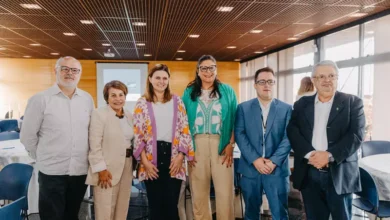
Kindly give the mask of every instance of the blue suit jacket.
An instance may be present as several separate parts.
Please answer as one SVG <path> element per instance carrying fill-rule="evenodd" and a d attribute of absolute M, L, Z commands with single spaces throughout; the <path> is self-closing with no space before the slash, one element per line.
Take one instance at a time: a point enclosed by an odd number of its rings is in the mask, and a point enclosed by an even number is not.
<path fill-rule="evenodd" d="M 238 107 L 236 114 L 235 128 L 234 131 L 237 144 L 241 152 L 241 157 L 239 163 L 238 172 L 247 177 L 254 177 L 261 174 L 256 169 L 253 164 L 255 160 L 262 156 L 263 129 L 262 122 L 262 111 L 258 99 L 257 98 L 241 103 Z M 290 175 L 290 172 L 288 158 L 291 148 L 286 132 L 286 128 L 290 119 L 292 110 L 292 106 L 277 99 L 274 99 L 271 103 L 270 110 L 267 119 L 267 126 L 265 136 L 265 157 L 273 161 L 273 163 L 277 165 L 274 171 L 271 175 L 286 176 Z"/>

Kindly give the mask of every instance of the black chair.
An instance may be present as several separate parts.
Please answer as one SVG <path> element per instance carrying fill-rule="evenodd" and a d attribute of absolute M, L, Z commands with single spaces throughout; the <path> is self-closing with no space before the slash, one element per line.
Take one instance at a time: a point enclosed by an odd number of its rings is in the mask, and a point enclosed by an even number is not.
<path fill-rule="evenodd" d="M 5 119 L 12 119 L 13 117 L 13 110 L 9 111 L 5 114 Z"/>
<path fill-rule="evenodd" d="M 365 216 L 365 211 L 375 215 L 381 219 L 386 217 L 390 217 L 390 201 L 379 201 L 378 191 L 375 183 L 371 175 L 363 168 L 359 168 L 362 187 L 362 192 L 354 193 L 360 197 L 353 199 L 352 204 L 359 209 L 363 210 Z"/>
<path fill-rule="evenodd" d="M 135 207 L 142 208 L 141 216 L 137 218 L 133 219 L 135 220 L 148 219 L 149 214 L 148 213 L 148 206 L 146 192 L 146 187 L 144 182 L 139 182 L 138 179 L 133 179 L 132 184 L 137 190 L 138 188 L 138 194 L 137 198 L 131 198 L 129 207 Z M 138 183 L 134 183 L 136 182 L 133 180 L 137 180 Z M 146 202 L 146 204 L 142 204 L 144 203 L 145 200 Z M 138 204 L 133 204 L 135 203 L 140 203 Z"/>
<path fill-rule="evenodd" d="M 364 141 L 362 145 L 362 156 L 363 158 L 368 156 L 380 154 L 386 154 L 390 153 L 390 142 L 388 141 Z"/>

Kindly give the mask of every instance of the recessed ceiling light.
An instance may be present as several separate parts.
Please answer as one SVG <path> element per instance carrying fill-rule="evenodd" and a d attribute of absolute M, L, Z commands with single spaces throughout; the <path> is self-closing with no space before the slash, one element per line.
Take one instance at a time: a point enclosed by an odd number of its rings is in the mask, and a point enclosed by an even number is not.
<path fill-rule="evenodd" d="M 183 60 L 183 58 L 176 58 L 176 60 Z"/>
<path fill-rule="evenodd" d="M 242 60 L 240 59 L 234 59 L 234 61 L 238 61 L 237 62 Z"/>
<path fill-rule="evenodd" d="M 261 30 L 251 30 L 250 33 L 257 33 L 255 34 L 260 33 L 263 31 Z"/>
<path fill-rule="evenodd" d="M 294 41 L 298 39 L 299 38 L 293 37 L 289 38 L 286 40 L 293 41 Z"/>
<path fill-rule="evenodd" d="M 92 49 L 90 48 L 83 48 L 84 51 L 92 51 Z"/>
<path fill-rule="evenodd" d="M 153 55 L 150 54 L 144 54 L 145 57 L 149 57 Z"/>
<path fill-rule="evenodd" d="M 105 43 L 103 43 L 102 46 L 111 46 L 111 44 Z"/>
<path fill-rule="evenodd" d="M 138 43 L 135 45 L 140 46 L 145 46 L 145 43 Z"/>
<path fill-rule="evenodd" d="M 68 33 L 70 32 L 66 33 L 67 32 L 63 33 L 64 35 L 69 36 L 76 36 L 76 34 L 74 33 Z"/>
<path fill-rule="evenodd" d="M 59 55 L 59 53 L 53 52 L 49 54 L 53 55 Z"/>
<path fill-rule="evenodd" d="M 229 46 L 226 48 L 231 49 L 235 49 L 237 47 L 235 46 Z"/>
<path fill-rule="evenodd" d="M 146 26 L 146 23 L 144 22 L 133 22 L 132 24 L 135 26 Z"/>
<path fill-rule="evenodd" d="M 26 58 L 31 58 L 31 56 L 26 56 L 28 55 L 22 57 Z"/>
<path fill-rule="evenodd" d="M 179 50 L 176 52 L 181 53 L 187 52 L 184 50 Z"/>
<path fill-rule="evenodd" d="M 374 34 L 374 31 L 367 31 L 366 34 Z"/>
<path fill-rule="evenodd" d="M 24 7 L 22 8 L 31 9 L 42 9 L 39 5 L 35 4 L 20 4 L 20 6 Z"/>
<path fill-rule="evenodd" d="M 83 24 L 92 24 L 95 23 L 91 20 L 81 20 L 79 21 Z"/>
<path fill-rule="evenodd" d="M 0 47 L 0 50 L 3 50 L 1 51 L 6 50 L 6 48 Z"/>
<path fill-rule="evenodd" d="M 261 51 L 256 51 L 253 53 L 257 54 L 261 54 L 265 52 Z"/>
<path fill-rule="evenodd" d="M 187 37 L 194 38 L 199 38 L 200 35 L 198 34 L 192 34 Z"/>
<path fill-rule="evenodd" d="M 349 15 L 349 17 L 362 17 L 367 15 L 367 13 L 360 13 L 362 12 L 358 13 L 360 12 Z"/>
<path fill-rule="evenodd" d="M 234 7 L 222 6 L 219 7 L 218 6 L 216 10 L 220 12 L 231 12 L 232 11 Z"/>
<path fill-rule="evenodd" d="M 35 43 L 31 44 L 29 45 L 31 46 L 41 46 L 41 44 Z"/>

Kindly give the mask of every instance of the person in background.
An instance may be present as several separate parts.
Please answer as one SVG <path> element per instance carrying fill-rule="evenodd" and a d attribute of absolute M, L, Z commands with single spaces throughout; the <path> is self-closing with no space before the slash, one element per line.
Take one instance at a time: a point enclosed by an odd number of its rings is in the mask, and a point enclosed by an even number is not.
<path fill-rule="evenodd" d="M 103 95 L 107 105 L 93 111 L 90 124 L 89 139 L 90 143 L 89 160 L 90 165 L 87 178 L 86 183 L 93 186 L 94 204 L 95 216 L 96 220 L 123 220 L 127 218 L 131 191 L 132 179 L 132 147 L 133 131 L 132 114 L 124 106 L 126 102 L 126 96 L 128 93 L 128 89 L 124 83 L 115 80 L 106 84 L 103 91 Z"/>
<path fill-rule="evenodd" d="M 216 200 L 217 220 L 230 220 L 234 219 L 234 213 L 233 170 L 232 166 L 233 160 L 233 151 L 235 143 L 233 129 L 237 105 L 237 101 L 235 93 L 231 86 L 221 83 L 217 78 L 217 64 L 215 58 L 210 55 L 204 55 L 198 60 L 195 78 L 187 87 L 183 95 L 183 100 L 187 110 L 190 127 L 195 150 L 195 160 L 189 163 L 189 175 L 193 206 L 194 216 L 195 220 L 211 220 L 212 218 L 210 203 L 210 184 L 212 179 L 214 185 Z"/>
<path fill-rule="evenodd" d="M 185 107 L 181 98 L 178 96 L 171 94 L 169 84 L 170 76 L 170 72 L 167 66 L 163 64 L 158 64 L 149 71 L 145 94 L 137 102 L 135 108 L 133 117 L 134 131 L 134 156 L 141 164 L 139 171 L 139 180 L 145 182 L 149 204 L 150 215 L 149 216 L 151 220 L 179 220 L 178 205 L 179 195 L 182 183 L 186 180 L 185 157 L 190 161 L 193 159 L 194 154 L 191 136 Z"/>
<path fill-rule="evenodd" d="M 29 99 L 26 109 L 23 122 L 23 128 L 21 132 L 21 141 L 32 158 L 36 159 L 36 167 L 39 171 L 38 177 L 39 185 L 39 214 L 41 220 L 77 220 L 80 207 L 82 201 L 87 187 L 85 183 L 88 169 L 88 152 L 89 148 L 88 133 L 91 113 L 94 108 L 94 103 L 91 95 L 77 87 L 82 73 L 81 65 L 79 61 L 72 57 L 67 56 L 59 58 L 55 66 L 56 83 L 48 89 L 35 95 Z"/>
<path fill-rule="evenodd" d="M 264 191 L 269 202 L 272 219 L 285 220 L 289 219 L 288 212 L 289 177 L 290 173 L 288 157 L 291 149 L 290 143 L 287 137 L 286 128 L 290 118 L 292 109 L 290 105 L 274 98 L 272 93 L 275 82 L 274 71 L 270 68 L 266 67 L 256 71 L 254 79 L 254 85 L 257 95 L 254 99 L 242 103 L 238 106 L 234 132 L 235 130 L 235 138 L 242 155 L 239 163 L 238 172 L 242 174 L 241 186 L 245 203 L 245 219 L 259 219 L 263 193 Z"/>
<path fill-rule="evenodd" d="M 312 76 L 314 84 L 318 92 L 315 96 L 302 97 L 299 101 L 295 102 L 290 122 L 287 128 L 287 134 L 294 152 L 293 186 L 302 193 L 306 214 L 308 220 L 328 220 L 330 215 L 336 220 L 350 220 L 352 216 L 352 193 L 361 191 L 361 187 L 358 160 L 358 151 L 364 138 L 365 124 L 365 117 L 363 109 L 363 101 L 355 96 L 337 91 L 339 69 L 333 61 L 326 60 L 316 64 L 313 68 Z"/>
<path fill-rule="evenodd" d="M 295 101 L 298 101 L 301 97 L 306 96 L 311 96 L 315 94 L 316 93 L 311 77 L 305 77 L 303 78 L 302 78 L 299 90 Z"/>

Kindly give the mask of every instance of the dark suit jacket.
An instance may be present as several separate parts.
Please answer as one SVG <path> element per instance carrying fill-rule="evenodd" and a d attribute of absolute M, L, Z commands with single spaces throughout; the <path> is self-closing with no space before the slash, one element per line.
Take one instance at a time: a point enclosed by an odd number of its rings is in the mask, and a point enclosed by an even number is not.
<path fill-rule="evenodd" d="M 340 92 L 336 92 L 329 117 L 327 127 L 328 150 L 333 156 L 335 161 L 330 164 L 330 171 L 337 194 L 351 193 L 361 191 L 360 176 L 359 172 L 357 151 L 361 145 L 364 136 L 365 118 L 362 100 L 358 97 Z M 307 172 L 310 165 L 307 164 L 308 160 L 303 157 L 311 151 L 315 150 L 312 145 L 312 141 L 314 126 L 314 108 L 315 96 L 311 96 L 303 97 L 294 104 L 292 115 L 287 130 L 288 137 L 295 154 L 294 162 L 293 183 L 295 188 L 302 189 Z"/>
<path fill-rule="evenodd" d="M 235 139 L 239 148 L 241 151 L 241 156 L 238 167 L 238 172 L 247 177 L 254 177 L 261 174 L 256 169 L 253 164 L 255 160 L 263 156 L 263 144 L 263 130 L 261 117 L 262 113 L 258 99 L 255 98 L 242 103 L 237 107 L 235 126 L 234 130 L 235 134 Z M 291 116 L 291 105 L 283 102 L 275 98 L 270 104 L 270 108 L 266 123 L 267 127 L 265 135 L 265 158 L 270 159 L 273 163 L 277 165 L 274 171 L 271 175 L 286 177 L 290 175 L 290 171 L 289 167 L 288 158 L 291 148 L 286 132 L 286 128 Z"/>

